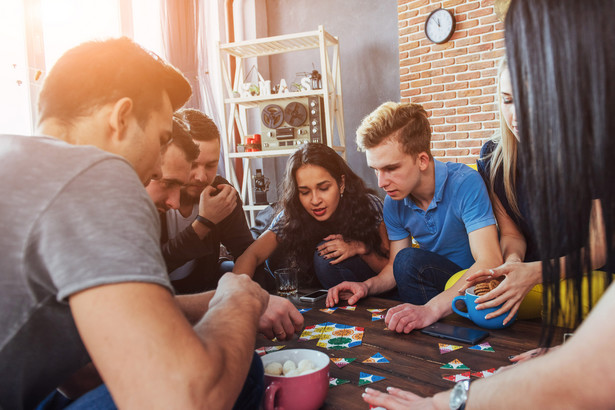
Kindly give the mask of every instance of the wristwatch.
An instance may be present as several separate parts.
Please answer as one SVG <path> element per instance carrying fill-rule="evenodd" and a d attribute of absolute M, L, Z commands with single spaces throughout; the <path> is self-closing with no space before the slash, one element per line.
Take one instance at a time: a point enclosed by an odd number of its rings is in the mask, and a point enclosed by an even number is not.
<path fill-rule="evenodd" d="M 451 410 L 464 410 L 468 397 L 468 393 L 470 384 L 470 380 L 463 380 L 458 382 L 457 382 L 452 391 L 449 398 L 449 405 Z"/>

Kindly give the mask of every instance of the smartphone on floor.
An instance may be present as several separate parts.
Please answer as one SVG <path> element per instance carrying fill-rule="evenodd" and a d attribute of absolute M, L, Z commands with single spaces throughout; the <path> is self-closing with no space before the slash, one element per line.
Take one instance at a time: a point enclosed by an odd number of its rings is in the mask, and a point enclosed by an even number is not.
<path fill-rule="evenodd" d="M 463 327 L 437 322 L 420 330 L 422 333 L 433 336 L 471 344 L 476 344 L 488 336 L 489 332 L 481 330 Z"/>
<path fill-rule="evenodd" d="M 326 297 L 328 293 L 328 291 L 323 289 L 324 290 L 318 290 L 314 292 L 309 293 L 300 297 L 300 301 L 305 302 L 315 302 L 322 299 Z"/>

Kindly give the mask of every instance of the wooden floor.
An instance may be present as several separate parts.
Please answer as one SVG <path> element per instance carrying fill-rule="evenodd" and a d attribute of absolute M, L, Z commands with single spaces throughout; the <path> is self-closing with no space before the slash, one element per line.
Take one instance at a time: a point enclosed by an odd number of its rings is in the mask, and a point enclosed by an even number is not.
<path fill-rule="evenodd" d="M 488 342 L 495 351 L 490 352 L 467 349 L 470 345 L 429 336 L 416 331 L 406 335 L 395 333 L 385 329 L 384 320 L 372 321 L 372 314 L 365 309 L 389 308 L 395 306 L 400 302 L 371 297 L 362 300 L 358 303 L 355 311 L 337 310 L 331 315 L 318 310 L 324 308 L 324 300 L 314 303 L 305 303 L 292 299 L 297 307 L 313 308 L 304 314 L 305 326 L 328 322 L 364 327 L 365 331 L 363 338 L 362 345 L 342 350 L 329 350 L 315 346 L 318 340 L 298 341 L 298 336 L 288 342 L 273 342 L 261 336 L 257 340 L 257 347 L 285 345 L 284 349 L 299 348 L 315 349 L 324 352 L 330 357 L 357 358 L 353 362 L 341 369 L 331 362 L 329 376 L 349 380 L 351 383 L 330 387 L 324 409 L 366 409 L 370 407 L 360 398 L 365 386 L 358 386 L 360 372 L 383 376 L 387 379 L 368 385 L 383 392 L 388 386 L 398 387 L 424 396 L 433 394 L 453 387 L 454 382 L 442 379 L 442 375 L 461 374 L 465 370 L 445 370 L 440 367 L 457 358 L 474 372 L 486 370 L 510 364 L 508 356 L 518 354 L 536 347 L 540 338 L 541 325 L 539 321 L 516 321 L 509 329 L 490 331 L 490 335 L 480 343 Z M 461 326 L 477 328 L 468 320 L 454 314 L 441 321 Z M 460 345 L 464 348 L 448 353 L 440 354 L 438 343 Z M 381 364 L 361 362 L 377 353 L 381 354 L 391 362 Z"/>

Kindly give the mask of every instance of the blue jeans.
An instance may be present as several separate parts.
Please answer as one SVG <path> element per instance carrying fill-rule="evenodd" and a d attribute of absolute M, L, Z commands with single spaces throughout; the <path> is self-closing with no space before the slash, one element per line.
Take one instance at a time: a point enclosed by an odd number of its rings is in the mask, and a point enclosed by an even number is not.
<path fill-rule="evenodd" d="M 379 272 L 374 272 L 364 260 L 360 256 L 356 255 L 337 264 L 330 264 L 330 260 L 325 259 L 315 251 L 313 259 L 315 273 L 323 288 L 328 289 L 344 281 L 361 282 L 374 276 Z"/>
<path fill-rule="evenodd" d="M 37 410 L 58 410 L 62 409 L 71 410 L 116 410 L 117 408 L 114 403 L 106 386 L 103 384 L 73 401 L 67 399 L 56 390 L 37 406 Z M 264 369 L 260 357 L 254 352 L 251 366 L 242 390 L 233 408 L 238 410 L 243 409 L 259 409 L 263 398 L 265 388 L 264 383 Z"/>
<path fill-rule="evenodd" d="M 454 274 L 463 269 L 446 258 L 435 253 L 417 248 L 413 248 L 409 247 L 402 250 L 396 256 L 393 267 L 394 274 L 401 300 L 405 302 L 417 305 L 423 305 L 444 290 L 447 280 Z"/>

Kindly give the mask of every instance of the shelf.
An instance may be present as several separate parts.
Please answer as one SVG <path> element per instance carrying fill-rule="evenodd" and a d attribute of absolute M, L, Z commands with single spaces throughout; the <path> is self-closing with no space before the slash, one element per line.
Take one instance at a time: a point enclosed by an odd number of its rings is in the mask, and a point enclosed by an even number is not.
<path fill-rule="evenodd" d="M 295 99 L 299 97 L 320 96 L 324 96 L 324 91 L 321 89 L 317 90 L 314 90 L 298 92 L 291 92 L 279 94 L 273 94 L 265 96 L 242 97 L 228 98 L 225 99 L 225 103 L 230 104 L 239 104 L 246 107 L 256 107 L 260 103 L 268 101 L 279 101 L 288 99 L 289 100 Z"/>
<path fill-rule="evenodd" d="M 320 47 L 320 31 L 312 31 L 310 32 L 299 33 L 288 35 L 284 35 L 220 45 L 220 50 L 239 58 L 246 58 L 264 56 L 296 51 L 312 49 L 316 49 Z M 338 40 L 325 31 L 324 33 L 325 42 L 326 46 L 338 44 Z"/>
<path fill-rule="evenodd" d="M 284 156 L 288 155 L 292 155 L 298 148 L 290 148 L 288 149 L 272 150 L 266 151 L 244 152 L 237 152 L 228 154 L 229 158 L 266 158 Z M 332 146 L 331 148 L 338 152 L 345 152 L 345 147 L 339 146 Z"/>

